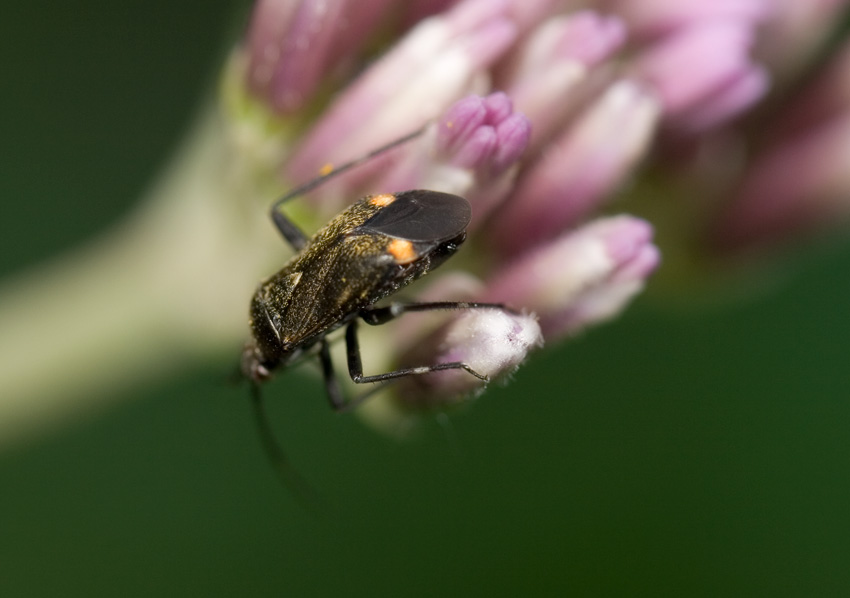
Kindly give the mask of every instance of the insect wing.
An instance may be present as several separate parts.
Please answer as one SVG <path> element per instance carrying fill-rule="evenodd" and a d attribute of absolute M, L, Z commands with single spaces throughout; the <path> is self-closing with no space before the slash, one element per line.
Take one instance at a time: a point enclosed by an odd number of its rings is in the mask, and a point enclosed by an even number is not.
<path fill-rule="evenodd" d="M 435 245 L 462 235 L 469 223 L 471 216 L 471 208 L 466 199 L 452 194 L 426 190 L 413 190 L 397 194 L 395 200 L 383 208 L 358 228 L 355 232 L 363 234 L 375 233 L 409 241 L 416 244 Z"/>

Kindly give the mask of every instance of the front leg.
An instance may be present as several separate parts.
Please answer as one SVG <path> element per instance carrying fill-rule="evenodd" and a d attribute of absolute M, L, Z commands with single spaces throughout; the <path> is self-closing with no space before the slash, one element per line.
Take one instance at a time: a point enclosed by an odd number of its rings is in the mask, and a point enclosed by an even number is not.
<path fill-rule="evenodd" d="M 386 373 L 367 376 L 363 375 L 362 363 L 357 332 L 358 321 L 354 320 L 348 326 L 346 333 L 346 345 L 348 366 L 350 377 L 355 383 L 360 384 L 393 381 L 404 377 L 427 374 L 432 372 L 457 369 L 461 369 L 485 382 L 490 381 L 488 377 L 477 372 L 468 364 L 461 362 L 442 363 L 416 367 L 398 369 Z M 381 388 L 380 386 L 363 393 L 344 405 L 344 411 L 354 408 Z"/>
<path fill-rule="evenodd" d="M 299 252 L 306 246 L 308 239 L 306 235 L 281 211 L 280 204 L 292 198 L 285 196 L 274 205 L 271 211 L 271 218 L 281 234 L 291 246 L 295 252 Z"/>

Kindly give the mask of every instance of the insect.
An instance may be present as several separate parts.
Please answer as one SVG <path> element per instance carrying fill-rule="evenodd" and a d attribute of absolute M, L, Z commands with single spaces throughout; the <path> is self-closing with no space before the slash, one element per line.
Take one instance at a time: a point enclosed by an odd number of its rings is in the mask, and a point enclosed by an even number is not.
<path fill-rule="evenodd" d="M 359 319 L 370 325 L 381 325 L 409 312 L 460 309 L 508 309 L 500 304 L 449 301 L 376 305 L 380 301 L 441 265 L 463 245 L 471 215 L 470 204 L 460 196 L 435 191 L 417 190 L 367 196 L 352 204 L 309 238 L 281 211 L 285 203 L 313 189 L 329 179 L 422 134 L 423 128 L 349 163 L 343 165 L 283 195 L 271 208 L 271 220 L 297 254 L 278 272 L 260 283 L 250 304 L 250 325 L 253 337 L 244 348 L 241 363 L 242 374 L 250 380 L 259 426 L 267 451 L 280 470 L 288 469 L 284 456 L 274 441 L 262 411 L 258 386 L 276 371 L 315 353 L 319 359 L 330 404 L 335 411 L 349 410 L 371 395 L 375 388 L 346 401 L 333 369 L 328 334 L 344 326 L 348 373 L 356 384 L 383 382 L 442 370 L 461 369 L 486 382 L 487 378 L 462 361 L 405 368 L 373 375 L 364 375 L 357 333 Z"/>
<path fill-rule="evenodd" d="M 370 325 L 384 324 L 406 313 L 436 310 L 467 309 L 507 309 L 503 304 L 447 301 L 414 303 L 395 303 L 379 307 L 376 303 L 438 267 L 456 252 L 464 241 L 471 214 L 470 204 L 460 196 L 429 190 L 415 190 L 364 197 L 336 216 L 310 239 L 281 210 L 283 204 L 313 189 L 327 180 L 421 134 L 419 130 L 321 176 L 291 191 L 276 201 L 271 210 L 271 217 L 279 231 L 297 253 L 279 272 L 261 282 L 251 301 L 250 323 L 253 339 L 246 344 L 241 361 L 243 374 L 256 385 L 268 379 L 275 370 L 294 363 L 316 346 L 330 403 L 336 411 L 349 409 L 360 403 L 366 395 L 346 401 L 334 374 L 327 335 L 340 327 L 347 326 L 345 337 L 348 368 L 351 379 L 357 384 L 378 382 L 449 369 L 461 369 L 484 381 L 488 379 L 463 362 L 442 363 L 401 369 L 377 375 L 364 375 L 357 334 L 358 319 Z"/>

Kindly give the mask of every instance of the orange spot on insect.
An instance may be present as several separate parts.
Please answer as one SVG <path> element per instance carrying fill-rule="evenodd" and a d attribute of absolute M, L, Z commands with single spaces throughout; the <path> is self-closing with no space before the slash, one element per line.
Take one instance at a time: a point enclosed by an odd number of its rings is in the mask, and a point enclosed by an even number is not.
<path fill-rule="evenodd" d="M 333 170 L 333 164 L 329 163 L 327 163 L 321 167 L 319 171 L 320 176 L 325 176 L 332 172 Z"/>
<path fill-rule="evenodd" d="M 369 203 L 374 206 L 381 207 L 387 206 L 392 203 L 396 200 L 396 196 L 392 194 L 380 194 L 382 195 L 377 195 L 370 198 Z"/>
<path fill-rule="evenodd" d="M 402 264 L 410 263 L 416 259 L 417 255 L 411 242 L 403 239 L 394 239 L 387 245 L 387 250 L 395 259 L 397 263 Z"/>

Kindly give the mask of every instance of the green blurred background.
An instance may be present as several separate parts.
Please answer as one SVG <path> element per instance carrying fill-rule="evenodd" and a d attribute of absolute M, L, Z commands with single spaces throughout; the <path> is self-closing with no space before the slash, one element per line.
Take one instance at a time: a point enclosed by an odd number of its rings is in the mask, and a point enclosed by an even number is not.
<path fill-rule="evenodd" d="M 331 414 L 317 381 L 294 372 L 274 387 L 283 397 L 271 405 L 273 422 L 297 466 L 333 505 L 321 518 L 311 517 L 282 489 L 263 458 L 243 391 L 221 383 L 232 364 L 224 362 L 188 370 L 180 378 L 130 389 L 101 416 L 0 455 L 0 596 L 11 596 L 458 595 L 838 596 L 850 594 L 850 369 L 846 355 L 850 346 L 850 249 L 846 244 L 810 251 L 800 271 L 773 294 L 716 310 L 685 310 L 643 300 L 619 321 L 536 357 L 507 388 L 494 388 L 471 409 L 454 417 L 448 427 L 432 422 L 414 442 L 400 444 L 378 436 L 353 418 Z M 0 27 L 0 58 L 3 62 L 0 275 L 14 275 L 74 246 L 121 218 L 165 161 L 182 134 L 242 18 L 230 0 L 168 2 L 87 0 L 65 5 L 15 3 L 5 8 Z"/>

